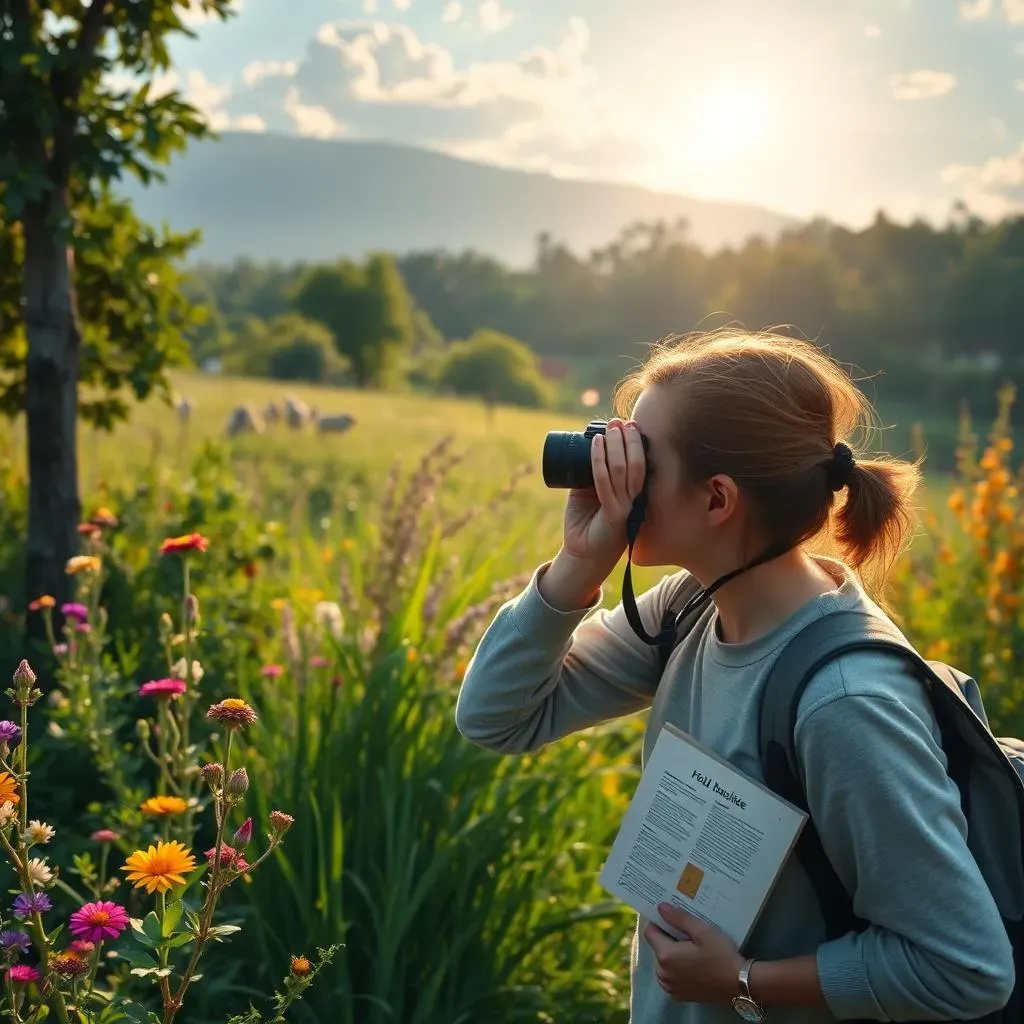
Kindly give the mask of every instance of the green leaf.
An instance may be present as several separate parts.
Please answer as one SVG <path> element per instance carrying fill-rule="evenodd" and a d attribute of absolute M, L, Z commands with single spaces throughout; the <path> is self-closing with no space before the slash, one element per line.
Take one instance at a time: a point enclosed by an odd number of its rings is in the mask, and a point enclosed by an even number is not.
<path fill-rule="evenodd" d="M 161 932 L 162 937 L 167 938 L 173 935 L 182 918 L 183 906 L 182 902 L 179 900 L 167 905 L 163 916 Z"/>
<path fill-rule="evenodd" d="M 160 938 L 153 939 L 145 931 L 143 922 L 139 919 L 132 917 L 131 924 L 134 936 L 141 944 L 151 947 L 155 947 L 159 944 Z"/>
<path fill-rule="evenodd" d="M 162 948 L 169 949 L 177 948 L 186 944 L 194 940 L 196 935 L 189 931 L 183 931 L 163 941 Z"/>
<path fill-rule="evenodd" d="M 130 948 L 116 950 L 118 957 L 125 960 L 134 967 L 141 968 L 145 968 L 158 966 L 150 953 L 143 949 L 136 949 Z"/>
<path fill-rule="evenodd" d="M 157 942 L 163 938 L 163 934 L 160 920 L 155 911 L 150 911 L 143 921 L 142 927 L 145 934 L 150 938 Z"/>
<path fill-rule="evenodd" d="M 227 924 L 213 927 L 209 929 L 209 936 L 214 938 L 219 941 L 221 937 L 233 934 L 241 930 L 240 926 Z"/>

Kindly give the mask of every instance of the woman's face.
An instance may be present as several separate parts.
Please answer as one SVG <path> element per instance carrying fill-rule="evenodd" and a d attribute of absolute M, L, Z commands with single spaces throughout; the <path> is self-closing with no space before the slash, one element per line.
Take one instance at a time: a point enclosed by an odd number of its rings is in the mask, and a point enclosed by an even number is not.
<path fill-rule="evenodd" d="M 647 511 L 633 552 L 633 560 L 637 565 L 658 566 L 680 566 L 693 570 L 710 560 L 712 564 L 717 561 L 716 553 L 723 545 L 733 543 L 732 535 L 739 526 L 740 497 L 731 478 L 717 476 L 706 482 L 685 486 L 680 456 L 671 440 L 673 403 L 681 399 L 671 388 L 654 386 L 644 390 L 633 409 L 633 420 L 648 440 L 646 481 L 648 497 Z"/>

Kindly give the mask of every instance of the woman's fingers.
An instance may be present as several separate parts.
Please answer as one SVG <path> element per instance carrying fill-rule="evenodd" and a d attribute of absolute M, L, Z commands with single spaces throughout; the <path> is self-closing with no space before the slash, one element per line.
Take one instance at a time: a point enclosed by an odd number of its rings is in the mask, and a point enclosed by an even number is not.
<path fill-rule="evenodd" d="M 627 467 L 627 484 L 628 494 L 631 500 L 639 494 L 643 487 L 646 471 L 645 455 L 641 433 L 635 423 L 630 422 L 625 427 L 625 447 Z"/>
<path fill-rule="evenodd" d="M 613 524 L 619 522 L 621 518 L 619 514 L 618 505 L 608 468 L 606 456 L 606 441 L 604 436 L 596 435 L 593 439 L 591 449 L 592 468 L 594 480 L 594 486 L 606 519 Z"/>

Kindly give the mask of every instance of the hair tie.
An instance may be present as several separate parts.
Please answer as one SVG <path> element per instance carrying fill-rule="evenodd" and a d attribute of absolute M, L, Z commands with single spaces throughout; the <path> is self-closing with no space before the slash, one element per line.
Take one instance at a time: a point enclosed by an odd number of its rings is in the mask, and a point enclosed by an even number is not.
<path fill-rule="evenodd" d="M 837 442 L 832 451 L 832 457 L 826 467 L 827 479 L 831 491 L 837 492 L 850 484 L 856 463 L 853 453 L 849 446 L 843 442 Z"/>

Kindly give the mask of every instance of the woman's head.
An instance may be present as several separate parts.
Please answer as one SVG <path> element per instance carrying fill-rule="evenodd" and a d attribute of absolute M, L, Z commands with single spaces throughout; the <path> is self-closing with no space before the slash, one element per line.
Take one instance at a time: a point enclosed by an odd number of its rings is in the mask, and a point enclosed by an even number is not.
<path fill-rule="evenodd" d="M 622 417 L 635 419 L 649 439 L 649 513 L 634 552 L 638 564 L 676 564 L 713 571 L 756 557 L 767 545 L 801 543 L 827 533 L 837 542 L 845 559 L 857 569 L 883 574 L 905 545 L 913 520 L 909 501 L 918 481 L 917 466 L 888 457 L 868 459 L 857 453 L 856 434 L 871 424 L 868 401 L 838 365 L 812 344 L 776 335 L 726 332 L 693 337 L 658 347 L 654 355 L 618 387 L 615 406 Z M 856 464 L 845 474 L 834 453 L 839 442 L 852 448 Z"/>

